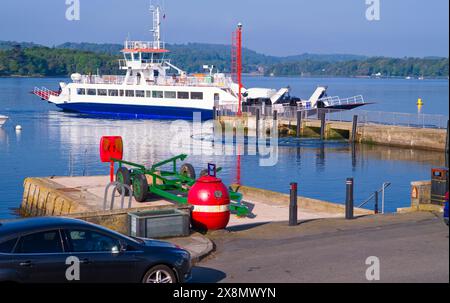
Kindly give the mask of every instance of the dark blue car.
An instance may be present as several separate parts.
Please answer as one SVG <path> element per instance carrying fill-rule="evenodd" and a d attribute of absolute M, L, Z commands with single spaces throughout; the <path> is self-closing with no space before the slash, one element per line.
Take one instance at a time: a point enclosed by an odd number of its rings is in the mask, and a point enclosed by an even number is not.
<path fill-rule="evenodd" d="M 0 282 L 23 282 L 27 283 L 46 282 L 71 282 L 92 283 L 99 282 L 114 283 L 118 282 L 145 283 L 169 283 L 184 282 L 190 278 L 191 268 L 190 254 L 185 250 L 166 242 L 147 239 L 131 238 L 102 227 L 79 220 L 59 217 L 41 217 L 36 218 L 16 220 L 0 223 Z"/>

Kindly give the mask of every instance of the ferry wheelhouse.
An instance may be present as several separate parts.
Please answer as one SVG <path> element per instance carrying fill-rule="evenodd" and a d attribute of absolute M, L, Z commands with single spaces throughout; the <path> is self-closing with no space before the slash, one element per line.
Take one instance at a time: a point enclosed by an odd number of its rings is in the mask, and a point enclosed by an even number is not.
<path fill-rule="evenodd" d="M 190 75 L 170 62 L 165 55 L 170 51 L 165 48 L 165 43 L 161 41 L 160 26 L 160 7 L 151 7 L 153 18 L 153 41 L 125 41 L 123 51 L 123 59 L 119 61 L 120 69 L 126 71 L 125 76 L 111 75 L 83 75 L 76 73 L 71 75 L 71 83 L 59 83 L 60 91 L 52 91 L 45 88 L 35 88 L 33 93 L 43 99 L 56 105 L 64 110 L 82 113 L 104 115 L 111 115 L 126 118 L 187 119 L 192 119 L 194 112 L 200 112 L 203 119 L 212 119 L 214 106 L 233 104 L 237 104 L 238 100 L 237 93 L 238 87 L 229 76 L 221 73 L 215 73 Z"/>

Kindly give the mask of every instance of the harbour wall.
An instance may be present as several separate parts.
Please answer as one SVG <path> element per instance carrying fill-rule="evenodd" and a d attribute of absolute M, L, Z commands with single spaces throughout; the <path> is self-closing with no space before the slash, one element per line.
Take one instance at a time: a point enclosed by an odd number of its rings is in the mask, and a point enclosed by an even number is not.
<path fill-rule="evenodd" d="M 356 142 L 368 144 L 417 149 L 437 151 L 443 152 L 446 148 L 447 131 L 444 129 L 421 128 L 375 124 L 358 124 L 356 128 L 356 133 L 354 137 Z M 301 120 L 300 134 L 297 134 L 297 123 L 295 120 L 277 119 L 279 136 L 319 137 L 321 133 L 321 121 L 316 119 Z M 220 116 L 219 120 L 224 130 L 244 128 L 242 132 L 251 136 L 256 135 L 256 118 L 252 116 L 246 117 L 232 117 Z M 348 139 L 352 138 L 352 122 L 325 121 L 324 139 Z M 274 122 L 272 119 L 264 119 L 260 121 L 260 131 L 269 134 Z"/>

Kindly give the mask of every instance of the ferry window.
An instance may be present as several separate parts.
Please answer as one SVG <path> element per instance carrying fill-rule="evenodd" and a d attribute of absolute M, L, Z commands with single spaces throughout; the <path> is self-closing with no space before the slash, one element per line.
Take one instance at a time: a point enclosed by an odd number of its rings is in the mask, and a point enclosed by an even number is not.
<path fill-rule="evenodd" d="M 105 89 L 98 89 L 97 92 L 98 95 L 101 96 L 106 96 L 107 94 L 107 90 Z"/>
<path fill-rule="evenodd" d="M 215 103 L 217 100 L 218 102 L 220 98 L 218 93 L 215 93 L 214 95 L 214 99 Z"/>
<path fill-rule="evenodd" d="M 191 99 L 196 100 L 203 100 L 203 92 L 191 92 Z"/>
<path fill-rule="evenodd" d="M 126 97 L 134 97 L 134 91 L 132 90 L 127 90 L 125 91 Z"/>
<path fill-rule="evenodd" d="M 124 55 L 126 60 L 130 61 L 131 59 L 132 61 L 132 57 L 130 53 L 125 53 Z"/>
<path fill-rule="evenodd" d="M 151 58 L 151 57 L 150 53 L 143 53 L 141 54 L 142 60 L 150 60 Z"/>
<path fill-rule="evenodd" d="M 147 98 L 151 98 L 151 91 L 146 91 L 146 96 Z"/>
<path fill-rule="evenodd" d="M 177 98 L 180 99 L 189 99 L 189 92 L 178 92 L 177 94 Z"/>
<path fill-rule="evenodd" d="M 172 91 L 165 91 L 164 94 L 164 98 L 172 99 L 176 99 L 176 92 Z"/>
<path fill-rule="evenodd" d="M 160 53 L 154 53 L 153 55 L 153 59 L 156 60 L 160 60 L 162 58 L 162 54 Z"/>
<path fill-rule="evenodd" d="M 111 96 L 118 96 L 118 90 L 117 90 L 113 89 L 115 90 L 109 90 L 108 92 L 110 97 Z"/>
<path fill-rule="evenodd" d="M 96 95 L 96 89 L 87 89 L 87 95 Z"/>
<path fill-rule="evenodd" d="M 145 97 L 145 91 L 141 90 L 136 90 L 136 97 Z"/>
<path fill-rule="evenodd" d="M 85 89 L 83 88 L 78 88 L 77 90 L 77 94 L 80 95 L 85 95 L 86 93 Z"/>
<path fill-rule="evenodd" d="M 163 91 L 153 91 L 152 93 L 152 97 L 155 98 L 163 98 Z"/>
<path fill-rule="evenodd" d="M 124 96 L 124 90 L 119 90 L 119 96 Z"/>
<path fill-rule="evenodd" d="M 135 61 L 139 61 L 140 59 L 140 54 L 139 53 L 135 53 L 134 52 L 133 57 Z"/>

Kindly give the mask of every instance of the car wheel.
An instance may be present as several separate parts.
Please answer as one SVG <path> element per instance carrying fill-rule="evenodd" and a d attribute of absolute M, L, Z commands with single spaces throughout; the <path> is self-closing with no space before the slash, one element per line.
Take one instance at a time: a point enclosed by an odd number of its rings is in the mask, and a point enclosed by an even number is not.
<path fill-rule="evenodd" d="M 153 266 L 150 270 L 148 270 L 144 277 L 142 282 L 145 283 L 177 283 L 176 278 L 173 270 L 168 267 L 168 266 L 163 265 Z"/>

